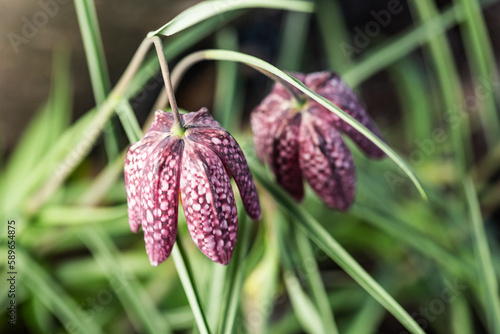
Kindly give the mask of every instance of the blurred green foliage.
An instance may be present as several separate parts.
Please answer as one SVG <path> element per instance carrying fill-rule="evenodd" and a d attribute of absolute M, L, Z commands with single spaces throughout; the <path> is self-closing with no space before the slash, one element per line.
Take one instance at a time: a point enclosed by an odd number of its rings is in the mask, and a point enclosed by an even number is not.
<path fill-rule="evenodd" d="M 76 1 L 97 106 L 70 125 L 72 99 L 68 49 L 55 50 L 51 94 L 0 171 L 1 216 L 6 226 L 0 230 L 2 255 L 7 260 L 8 240 L 16 239 L 16 326 L 8 325 L 9 284 L 0 284 L 1 333 L 182 333 L 186 332 L 243 333 L 406 333 L 406 327 L 416 333 L 415 322 L 428 333 L 500 333 L 500 311 L 498 285 L 500 270 L 500 247 L 495 217 L 498 213 L 498 173 L 500 169 L 498 69 L 482 11 L 497 1 L 456 0 L 446 8 L 438 9 L 433 0 L 409 1 L 413 25 L 366 48 L 358 58 L 339 51 L 341 43 L 352 40 L 338 1 L 318 0 L 302 8 L 314 7 L 314 12 L 284 12 L 276 66 L 286 70 L 307 71 L 306 63 L 317 56 L 307 48 L 314 24 L 320 33 L 317 38 L 331 70 L 337 71 L 354 87 L 380 72 L 389 73 L 402 113 L 391 128 L 383 129 L 389 146 L 397 147 L 425 188 L 429 201 L 422 200 L 408 178 L 388 159 L 378 162 L 369 161 L 351 144 L 357 167 L 358 186 L 356 203 L 348 213 L 331 212 L 308 190 L 304 203 L 297 205 L 276 186 L 269 171 L 257 162 L 251 148 L 251 136 L 244 123 L 245 97 L 253 93 L 246 90 L 245 72 L 235 63 L 217 62 L 214 108 L 214 115 L 236 137 L 245 152 L 257 182 L 263 209 L 263 220 L 254 223 L 239 211 L 240 228 L 237 247 L 232 261 L 226 268 L 210 262 L 194 248 L 181 213 L 177 254 L 157 268 L 150 267 L 142 236 L 129 232 L 125 191 L 122 174 L 125 145 L 118 131 L 106 132 L 107 164 L 96 176 L 89 152 L 100 132 L 86 133 L 105 108 L 115 111 L 129 141 L 138 140 L 140 128 L 129 102 L 159 70 L 156 56 L 150 54 L 119 96 L 109 97 L 110 85 L 93 1 Z M 216 11 L 182 21 L 164 44 L 168 59 L 181 56 L 208 36 L 214 36 L 214 48 L 239 51 L 238 28 L 229 21 L 246 13 L 248 9 L 221 15 L 225 8 L 218 6 Z M 446 32 L 458 25 L 474 87 L 465 91 Z M 9 239 L 7 222 L 15 220 L 15 238 Z M 7 276 L 8 264 L 2 259 L 0 268 Z M 472 139 L 483 138 L 483 146 Z"/>

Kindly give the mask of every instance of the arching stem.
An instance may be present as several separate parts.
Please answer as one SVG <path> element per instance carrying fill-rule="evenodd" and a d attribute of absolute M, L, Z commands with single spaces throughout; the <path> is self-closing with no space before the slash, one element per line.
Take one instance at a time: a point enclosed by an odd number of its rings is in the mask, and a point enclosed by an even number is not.
<path fill-rule="evenodd" d="M 164 52 L 163 44 L 161 40 L 158 36 L 154 36 L 150 38 L 152 39 L 156 49 L 164 82 L 166 90 L 172 111 L 174 116 L 174 120 L 173 131 L 183 133 L 185 130 L 182 118 L 181 118 L 175 97 L 170 76 L 170 72 L 168 66 L 166 56 Z"/>

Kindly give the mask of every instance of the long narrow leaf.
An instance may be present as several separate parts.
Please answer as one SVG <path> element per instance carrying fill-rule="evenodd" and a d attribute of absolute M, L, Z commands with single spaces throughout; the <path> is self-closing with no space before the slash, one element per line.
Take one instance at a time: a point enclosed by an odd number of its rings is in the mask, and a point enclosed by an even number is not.
<path fill-rule="evenodd" d="M 50 276 L 28 253 L 18 248 L 17 251 L 20 255 L 19 267 L 23 274 L 23 280 L 27 289 L 31 290 L 54 315 L 56 315 L 69 332 L 78 331 L 81 333 L 96 334 L 103 333 L 101 329 L 96 325 L 94 321 L 84 321 L 81 316 L 81 310 L 76 303 Z"/>
<path fill-rule="evenodd" d="M 408 176 L 412 181 L 423 198 L 427 198 L 424 189 L 405 161 L 393 150 L 385 143 L 351 116 L 325 98 L 317 94 L 306 87 L 303 83 L 272 65 L 258 58 L 245 54 L 237 52 L 224 50 L 204 50 L 192 54 L 179 63 L 177 68 L 177 74 L 175 68 L 172 77 L 178 77 L 190 66 L 197 61 L 206 60 L 220 60 L 238 62 L 243 63 L 260 71 L 281 80 L 294 87 L 335 114 L 371 141 L 391 158 Z"/>
<path fill-rule="evenodd" d="M 371 295 L 412 333 L 424 334 L 422 330 L 412 317 L 403 309 L 401 305 L 382 288 L 355 260 L 313 217 L 299 206 L 285 193 L 274 183 L 268 179 L 262 169 L 254 160 L 250 160 L 249 163 L 253 174 L 279 204 L 295 218 L 298 225 L 318 246 L 362 287 Z"/>
<path fill-rule="evenodd" d="M 199 330 L 201 334 L 207 334 L 211 333 L 205 312 L 201 303 L 201 300 L 197 289 L 192 271 L 187 261 L 187 257 L 179 236 L 178 236 L 173 248 L 172 254 L 179 277 L 182 284 L 195 318 Z"/>
<path fill-rule="evenodd" d="M 500 305 L 498 284 L 494 270 L 494 267 L 486 235 L 484 228 L 479 205 L 471 179 L 466 178 L 463 184 L 469 208 L 472 234 L 474 243 L 475 256 L 478 268 L 478 274 L 480 282 L 481 290 L 483 294 L 485 303 L 484 310 L 488 324 L 491 333 L 500 333 Z"/>
<path fill-rule="evenodd" d="M 115 253 L 117 252 L 111 241 L 101 229 L 97 227 L 89 227 L 83 232 L 82 239 L 91 251 L 99 264 L 106 273 L 109 280 L 113 280 L 119 283 L 114 285 L 120 287 L 114 291 L 120 300 L 130 318 L 135 325 L 137 330 L 145 329 L 149 333 L 166 333 L 170 332 L 169 326 L 157 310 L 155 305 L 149 300 L 143 287 L 141 287 L 134 277 L 123 273 L 119 266 Z"/>
<path fill-rule="evenodd" d="M 179 32 L 207 19 L 233 10 L 249 8 L 268 8 L 288 10 L 308 12 L 312 12 L 314 7 L 312 2 L 308 1 L 284 0 L 274 0 L 270 1 L 260 0 L 235 0 L 231 1 L 223 0 L 215 0 L 211 1 L 204 1 L 185 10 L 169 22 L 157 30 L 149 34 L 149 36 L 154 36 L 159 34 L 169 36 Z"/>

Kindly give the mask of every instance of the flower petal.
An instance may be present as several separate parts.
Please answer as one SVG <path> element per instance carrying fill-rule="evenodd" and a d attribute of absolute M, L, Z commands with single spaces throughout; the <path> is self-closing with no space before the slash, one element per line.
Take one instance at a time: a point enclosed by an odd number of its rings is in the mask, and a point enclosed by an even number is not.
<path fill-rule="evenodd" d="M 289 117 L 283 123 L 281 129 L 278 130 L 274 140 L 272 164 L 271 165 L 277 181 L 295 200 L 299 202 L 303 199 L 304 193 L 303 183 L 299 163 L 299 132 L 301 120 L 301 114 L 297 113 Z"/>
<path fill-rule="evenodd" d="M 261 215 L 261 211 L 258 194 L 256 190 L 253 178 L 244 155 L 240 147 L 234 138 L 224 129 L 202 128 L 190 128 L 188 136 L 189 139 L 203 145 L 213 151 L 220 159 L 229 173 L 234 179 L 238 187 L 245 209 L 250 217 L 255 220 L 260 219 Z"/>
<path fill-rule="evenodd" d="M 158 109 L 160 110 L 155 111 L 155 117 L 146 135 L 147 136 L 151 134 L 152 132 L 156 132 L 169 133 L 173 124 L 174 118 L 172 113 L 163 111 L 164 110 Z"/>
<path fill-rule="evenodd" d="M 185 150 L 182 160 L 182 166 L 180 188 L 183 207 L 189 231 L 194 242 L 205 255 L 213 261 L 226 265 L 230 260 L 236 243 L 238 222 L 237 211 L 230 180 L 219 157 L 208 148 L 186 139 L 185 144 Z"/>
<path fill-rule="evenodd" d="M 251 126 L 253 134 L 254 144 L 256 154 L 260 161 L 267 163 L 271 163 L 272 159 L 272 149 L 274 140 L 274 136 L 278 128 L 280 127 L 292 105 L 288 92 L 282 92 L 277 83 L 273 89 L 273 91 L 251 112 Z"/>
<path fill-rule="evenodd" d="M 329 100 L 358 121 L 378 137 L 381 138 L 381 134 L 373 121 L 367 113 L 364 106 L 356 94 L 338 75 L 331 72 L 316 72 L 307 75 L 304 81 L 309 88 Z M 347 135 L 369 156 L 373 158 L 380 158 L 386 155 L 379 148 L 363 135 L 342 120 L 336 115 L 317 103 L 311 100 L 310 105 L 311 105 L 310 112 L 314 113 L 319 117 L 326 119 L 334 126 Z"/>
<path fill-rule="evenodd" d="M 354 164 L 351 154 L 346 145 L 337 131 L 327 123 L 309 114 L 304 113 L 299 138 L 300 144 L 299 163 L 304 176 L 313 189 L 324 202 L 330 207 L 341 210 L 347 210 L 354 200 L 356 182 Z"/>
<path fill-rule="evenodd" d="M 219 123 L 214 119 L 210 113 L 207 108 L 203 107 L 198 112 L 192 112 L 182 115 L 185 127 L 210 127 L 223 129 Z"/>
<path fill-rule="evenodd" d="M 132 231 L 136 233 L 141 225 L 142 219 L 141 193 L 142 189 L 141 184 L 142 171 L 145 165 L 147 159 L 159 140 L 159 132 L 155 132 L 156 136 L 150 133 L 140 141 L 134 144 L 129 148 L 125 159 L 124 172 L 125 184 L 127 196 L 128 210 L 129 224 Z"/>
<path fill-rule="evenodd" d="M 143 210 L 142 228 L 143 228 L 147 251 L 151 264 L 155 266 L 162 262 L 170 255 L 177 233 L 177 221 L 179 190 L 180 165 L 183 153 L 183 141 L 172 137 L 168 137 L 160 142 L 150 154 L 146 161 L 142 175 L 142 189 L 141 202 Z"/>

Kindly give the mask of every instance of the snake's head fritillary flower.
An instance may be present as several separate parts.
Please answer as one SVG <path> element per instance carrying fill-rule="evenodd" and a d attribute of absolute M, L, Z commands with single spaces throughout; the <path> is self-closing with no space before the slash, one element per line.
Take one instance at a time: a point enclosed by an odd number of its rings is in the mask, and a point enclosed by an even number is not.
<path fill-rule="evenodd" d="M 225 265 L 230 261 L 236 241 L 238 225 L 237 211 L 230 178 L 234 178 L 248 215 L 253 219 L 259 219 L 261 214 L 259 201 L 253 179 L 242 151 L 234 138 L 213 119 L 207 109 L 203 108 L 199 111 L 181 115 L 184 123 L 184 131 L 180 131 L 174 125 L 174 118 L 172 114 L 160 110 L 156 112 L 154 121 L 144 138 L 130 147 L 126 156 L 124 173 L 128 204 L 129 224 L 134 233 L 142 226 L 148 255 L 152 265 L 156 266 L 170 255 L 177 233 L 178 206 L 180 197 L 191 237 L 200 250 L 211 260 Z"/>
<path fill-rule="evenodd" d="M 256 153 L 260 160 L 270 165 L 279 184 L 299 203 L 304 197 L 303 177 L 307 181 L 323 202 L 332 208 L 343 211 L 348 209 L 354 201 L 356 181 L 353 158 L 339 132 L 346 134 L 371 158 L 382 158 L 385 154 L 368 139 L 333 113 L 315 101 L 309 99 L 301 105 L 282 84 L 276 83 L 271 92 L 251 114 L 251 124 L 254 135 Z M 316 72 L 307 75 L 298 73 L 292 75 L 313 91 L 327 99 L 357 120 L 380 138 L 380 134 L 358 97 L 336 74 L 329 72 Z"/>

